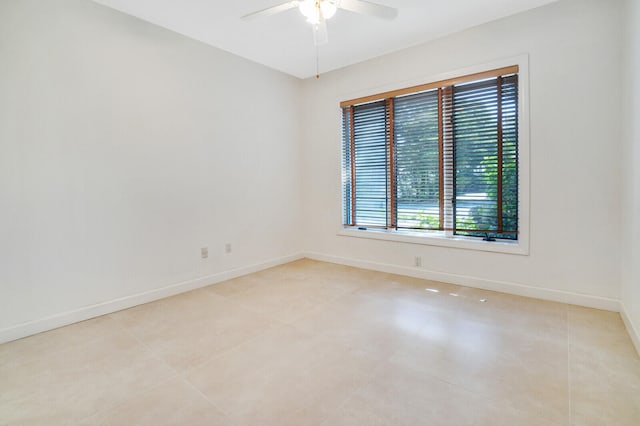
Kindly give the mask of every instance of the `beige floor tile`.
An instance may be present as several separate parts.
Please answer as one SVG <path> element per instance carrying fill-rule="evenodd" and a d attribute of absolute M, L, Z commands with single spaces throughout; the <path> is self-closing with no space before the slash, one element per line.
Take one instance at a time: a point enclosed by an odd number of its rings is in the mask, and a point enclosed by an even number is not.
<path fill-rule="evenodd" d="M 12 369 L 21 364 L 32 362 L 59 351 L 77 348 L 93 340 L 99 339 L 116 334 L 123 333 L 118 323 L 107 316 L 104 316 L 63 327 L 45 333 L 41 333 L 5 344 L 0 346 L 0 373 L 5 369 Z"/>
<path fill-rule="evenodd" d="M 163 425 L 228 425 L 232 422 L 216 408 L 211 405 L 200 393 L 182 379 L 175 377 L 157 387 L 128 399 L 125 403 L 110 410 L 101 412 L 82 421 L 80 425 L 110 426 L 129 425 L 148 426 Z"/>
<path fill-rule="evenodd" d="M 311 334 L 320 336 L 332 344 L 360 350 L 379 360 L 388 359 L 400 346 L 409 344 L 413 338 L 412 330 L 408 332 L 396 325 L 386 325 L 381 322 L 368 321 L 356 317 L 342 316 L 329 309 L 320 311 L 293 324 L 297 328 Z M 405 327 L 414 327 L 410 319 Z"/>
<path fill-rule="evenodd" d="M 320 275 L 329 276 L 333 275 L 337 277 L 343 277 L 350 274 L 355 275 L 361 274 L 369 272 L 361 269 L 353 268 L 347 266 L 334 264 L 307 259 L 303 259 L 292 262 L 262 271 L 257 274 L 273 274 L 277 277 L 292 277 L 301 278 Z"/>
<path fill-rule="evenodd" d="M 596 353 L 592 350 L 586 350 L 582 345 L 571 345 L 569 362 L 570 370 L 571 400 L 571 411 L 574 425 L 640 425 L 640 359 L 628 359 L 616 353 Z"/>
<path fill-rule="evenodd" d="M 303 259 L 267 269 L 256 273 L 253 275 L 266 282 L 276 282 L 285 279 L 292 279 L 299 280 L 311 276 L 317 275 L 324 267 L 323 263 L 307 259 Z"/>
<path fill-rule="evenodd" d="M 577 379 L 572 381 L 571 406 L 572 425 L 594 425 L 637 426 L 640 422 L 640 397 L 637 390 L 624 385 L 614 386 L 605 379 L 600 382 L 588 381 Z"/>
<path fill-rule="evenodd" d="M 569 359 L 571 394 L 571 409 L 573 425 L 640 425 L 640 360 L 625 329 L 619 314 L 610 312 L 573 306 L 568 306 L 568 322 L 570 355 Z"/>
<path fill-rule="evenodd" d="M 629 359 L 637 359 L 638 355 L 618 313 L 580 307 L 569 305 L 568 310 L 568 321 L 570 344 L 574 347 L 593 352 L 594 356 L 603 357 L 616 356 Z"/>
<path fill-rule="evenodd" d="M 364 353 L 328 343 L 323 338 L 302 332 L 292 327 L 284 325 L 273 329 L 262 335 L 211 360 L 201 367 L 189 372 L 188 379 L 217 406 L 221 407 L 237 424 L 320 424 L 324 418 L 337 409 L 355 389 L 365 383 L 378 362 Z"/>
<path fill-rule="evenodd" d="M 183 371 L 200 364 L 215 355 L 237 345 L 250 338 L 265 331 L 272 326 L 272 322 L 265 316 L 247 309 L 227 298 L 202 289 L 116 313 L 111 315 L 153 351 L 175 369 Z"/>
<path fill-rule="evenodd" d="M 4 371 L 0 383 L 0 424 L 48 424 L 69 423 L 125 401 L 130 397 L 157 385 L 175 374 L 164 363 L 152 356 L 147 349 L 131 336 L 123 333 L 92 340 L 83 345 L 43 355 Z"/>
<path fill-rule="evenodd" d="M 462 287 L 459 292 L 459 297 L 464 305 L 462 309 L 467 319 L 478 322 L 503 328 L 508 327 L 514 331 L 527 332 L 534 331 L 538 333 L 554 333 L 558 331 L 565 333 L 567 329 L 567 305 L 559 303 L 540 300 L 484 290 Z"/>
<path fill-rule="evenodd" d="M 359 292 L 355 292 L 332 303 L 324 309 L 318 310 L 294 323 L 295 327 L 310 333 L 325 336 L 333 342 L 349 347 L 359 348 L 379 359 L 386 359 L 404 346 L 410 346 L 418 339 L 423 339 L 423 333 L 428 333 L 427 326 L 436 322 L 443 315 L 441 311 L 430 304 L 428 295 L 423 299 L 410 298 L 405 294 L 400 296 L 389 293 L 382 296 Z"/>
<path fill-rule="evenodd" d="M 223 296 L 229 296 L 257 287 L 265 285 L 264 279 L 259 277 L 254 274 L 244 276 L 218 283 L 212 285 L 207 287 L 208 290 L 216 294 Z"/>
<path fill-rule="evenodd" d="M 261 313 L 274 320 L 285 324 L 293 322 L 326 304 L 345 296 L 353 290 L 346 285 L 341 285 L 329 280 L 311 279 L 285 279 L 258 286 L 256 286 L 245 291 L 232 294 L 227 297 L 253 311 Z M 215 285 L 210 288 L 215 291 Z"/>
<path fill-rule="evenodd" d="M 387 362 L 379 368 L 372 380 L 357 390 L 341 409 L 333 414 L 324 424 L 329 425 L 483 425 L 526 425 L 555 424 L 530 415 L 499 400 L 491 400 L 478 395 L 420 372 L 392 362 Z"/>
<path fill-rule="evenodd" d="M 569 400 L 566 332 L 557 336 L 545 336 L 533 332 L 528 335 L 511 332 L 480 323 L 458 318 L 453 315 L 435 320 L 427 325 L 421 339 L 415 339 L 411 344 L 402 347 L 391 357 L 394 362 L 428 374 L 488 398 L 509 401 L 513 407 L 560 424 L 568 420 Z"/>

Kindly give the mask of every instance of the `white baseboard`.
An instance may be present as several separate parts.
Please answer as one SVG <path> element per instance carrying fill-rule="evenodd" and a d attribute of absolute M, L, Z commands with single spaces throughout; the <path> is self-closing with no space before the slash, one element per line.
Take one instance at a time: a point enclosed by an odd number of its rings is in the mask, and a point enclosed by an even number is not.
<path fill-rule="evenodd" d="M 528 297 L 610 311 L 620 312 L 620 300 L 595 296 L 537 287 L 522 284 L 478 278 L 470 276 L 427 270 L 415 267 L 407 267 L 362 260 L 340 257 L 312 252 L 306 252 L 305 257 L 316 260 L 373 270 L 454 284 Z"/>
<path fill-rule="evenodd" d="M 628 333 L 629 334 L 638 354 L 640 355 L 640 328 L 635 326 L 630 317 L 627 312 L 629 312 L 624 303 L 621 303 L 621 308 L 620 313 Z"/>
<path fill-rule="evenodd" d="M 217 283 L 272 267 L 287 263 L 303 258 L 302 254 L 294 254 L 247 266 L 202 277 L 166 286 L 158 289 L 136 294 L 113 300 L 92 305 L 66 312 L 0 329 L 0 344 L 64 326 L 146 303 Z"/>

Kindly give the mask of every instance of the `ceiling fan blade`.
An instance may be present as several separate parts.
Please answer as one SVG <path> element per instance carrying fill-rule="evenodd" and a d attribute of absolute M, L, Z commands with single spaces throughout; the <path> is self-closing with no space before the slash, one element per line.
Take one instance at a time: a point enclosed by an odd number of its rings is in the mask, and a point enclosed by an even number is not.
<path fill-rule="evenodd" d="M 250 19 L 255 18 L 261 16 L 268 16 L 276 14 L 299 6 L 299 1 L 295 0 L 294 1 L 290 1 L 274 6 L 257 11 L 242 16 L 242 19 Z"/>
<path fill-rule="evenodd" d="M 314 41 L 315 46 L 323 45 L 328 43 L 328 34 L 326 20 L 322 19 L 319 23 L 313 25 Z"/>
<path fill-rule="evenodd" d="M 366 15 L 374 16 L 382 19 L 391 20 L 395 19 L 398 14 L 398 10 L 391 7 L 363 0 L 340 0 L 338 3 L 338 7 L 342 9 Z"/>

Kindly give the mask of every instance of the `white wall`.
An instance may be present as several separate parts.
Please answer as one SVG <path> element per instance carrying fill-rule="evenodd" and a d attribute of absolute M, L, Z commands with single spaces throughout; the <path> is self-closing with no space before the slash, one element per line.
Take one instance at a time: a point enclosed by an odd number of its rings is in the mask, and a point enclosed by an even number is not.
<path fill-rule="evenodd" d="M 623 166 L 625 171 L 624 182 L 623 210 L 626 214 L 624 218 L 625 236 L 625 241 L 623 264 L 622 295 L 621 299 L 628 327 L 638 349 L 640 353 L 640 84 L 638 80 L 640 72 L 640 0 L 627 0 L 625 14 L 626 18 L 625 51 L 625 87 L 623 99 L 624 117 L 624 137 Z"/>
<path fill-rule="evenodd" d="M 305 247 L 314 256 L 474 285 L 616 309 L 620 291 L 621 220 L 620 159 L 620 85 L 615 81 L 621 74 L 621 2 L 600 0 L 562 0 L 557 3 L 484 25 L 425 44 L 375 59 L 305 81 L 303 88 L 305 142 L 304 185 L 306 189 L 304 220 L 308 224 Z M 512 255 L 338 236 L 340 176 L 340 126 L 339 101 L 354 98 L 353 94 L 378 93 L 383 89 L 461 69 L 527 53 L 530 61 L 531 211 L 530 256 Z M 413 268 L 414 256 L 422 256 L 422 268 Z"/>
<path fill-rule="evenodd" d="M 1 0 L 0 5 L 0 341 L 100 312 L 82 308 L 146 292 L 181 283 L 206 277 L 189 285 L 205 285 L 215 274 L 279 259 L 300 252 L 301 244 L 295 233 L 300 203 L 298 106 L 301 81 L 85 0 Z M 209 260 L 200 260 L 200 247 L 209 246 Z M 232 243 L 232 255 L 224 255 L 224 243 Z M 121 307 L 145 297 L 110 305 Z"/>
<path fill-rule="evenodd" d="M 640 323 L 640 215 L 639 85 L 629 85 L 640 72 L 638 48 L 638 0 L 624 0 L 630 5 L 625 94 L 627 117 L 623 145 L 620 119 L 622 91 L 615 79 L 622 74 L 622 1 L 567 0 L 489 24 L 302 82 L 85 0 L 1 0 L 0 5 L 0 341 L 167 294 L 286 259 L 304 250 L 312 255 L 374 267 L 389 266 L 398 271 L 516 292 L 614 308 L 620 296 L 636 328 Z M 340 207 L 340 119 L 338 103 L 356 93 L 368 92 L 524 53 L 530 57 L 531 207 L 530 256 L 521 256 L 337 236 Z M 622 189 L 621 157 L 625 159 L 629 185 Z M 201 261 L 199 248 L 208 245 L 211 258 Z M 233 243 L 233 254 L 223 255 L 224 242 Z M 624 199 L 630 213 L 623 218 L 619 208 Z M 423 268 L 411 267 L 417 255 L 422 256 Z"/>

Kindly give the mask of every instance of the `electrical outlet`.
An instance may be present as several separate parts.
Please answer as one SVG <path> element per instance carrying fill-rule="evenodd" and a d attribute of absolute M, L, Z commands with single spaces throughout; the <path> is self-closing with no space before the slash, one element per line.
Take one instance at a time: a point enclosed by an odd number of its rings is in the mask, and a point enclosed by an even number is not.
<path fill-rule="evenodd" d="M 420 256 L 416 256 L 414 260 L 414 266 L 419 267 L 423 266 L 422 265 L 422 260 Z"/>
<path fill-rule="evenodd" d="M 201 258 L 204 259 L 208 258 L 208 247 L 205 247 L 201 248 Z"/>
<path fill-rule="evenodd" d="M 230 254 L 232 252 L 232 248 L 231 243 L 226 243 L 225 246 L 225 252 L 226 254 Z"/>

